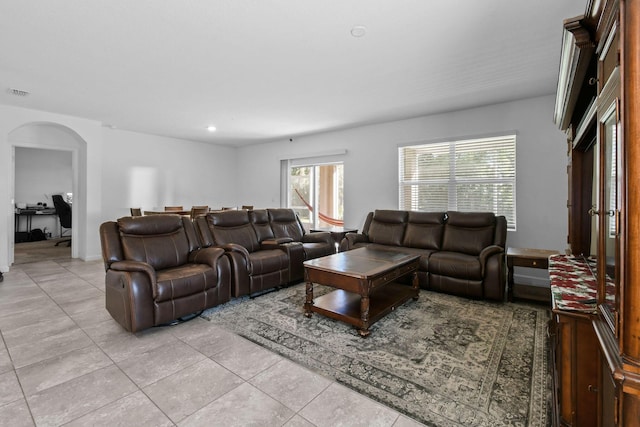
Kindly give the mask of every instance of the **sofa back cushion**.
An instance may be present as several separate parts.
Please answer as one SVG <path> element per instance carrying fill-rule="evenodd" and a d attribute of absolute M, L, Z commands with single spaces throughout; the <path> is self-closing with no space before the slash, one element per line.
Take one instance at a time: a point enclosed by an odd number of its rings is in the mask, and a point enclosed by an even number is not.
<path fill-rule="evenodd" d="M 190 250 L 190 246 L 180 215 L 154 215 L 153 216 L 131 217 L 120 218 L 117 222 L 121 240 L 124 259 L 145 262 L 151 265 L 154 269 L 159 270 L 179 266 L 187 263 Z"/>
<path fill-rule="evenodd" d="M 233 243 L 238 244 L 246 248 L 248 252 L 256 252 L 260 247 L 255 230 L 250 222 L 248 210 L 228 210 L 226 211 L 215 212 L 207 214 L 207 219 L 208 225 L 216 245 L 223 245 Z"/>
<path fill-rule="evenodd" d="M 368 237 L 370 242 L 380 244 L 395 246 L 401 246 L 404 238 L 405 231 L 408 214 L 408 211 L 392 210 L 377 210 L 375 211 L 368 229 Z"/>
<path fill-rule="evenodd" d="M 274 234 L 271 228 L 269 220 L 269 215 L 267 209 L 261 209 L 257 210 L 253 210 L 249 211 L 249 217 L 257 236 L 258 242 L 262 242 L 266 240 L 274 238 Z"/>
<path fill-rule="evenodd" d="M 280 209 L 268 209 L 269 218 L 275 238 L 279 238 L 288 237 L 293 239 L 293 241 L 301 241 L 304 234 L 304 230 L 302 227 L 294 210 L 292 209 L 278 208 Z"/>
<path fill-rule="evenodd" d="M 117 222 L 113 221 L 108 221 L 101 224 L 99 230 L 103 261 L 107 270 L 110 267 L 111 263 L 124 260 L 124 258 L 119 230 Z"/>
<path fill-rule="evenodd" d="M 496 222 L 496 218 L 493 213 L 477 212 L 457 212 L 451 211 L 447 213 L 442 248 L 443 251 L 459 252 L 471 255 L 478 255 L 486 247 L 494 244 L 494 238 Z"/>
<path fill-rule="evenodd" d="M 407 247 L 426 249 L 439 250 L 442 245 L 442 240 L 444 228 L 444 224 L 445 212 L 418 212 L 410 211 L 408 214 L 408 221 L 402 246 Z"/>

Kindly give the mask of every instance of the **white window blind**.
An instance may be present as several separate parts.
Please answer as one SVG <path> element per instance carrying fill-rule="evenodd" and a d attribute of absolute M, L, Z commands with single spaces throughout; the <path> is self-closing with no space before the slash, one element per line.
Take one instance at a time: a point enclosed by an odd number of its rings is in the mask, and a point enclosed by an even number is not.
<path fill-rule="evenodd" d="M 516 230 L 516 173 L 515 169 L 516 139 L 515 135 L 459 141 L 442 142 L 399 147 L 399 181 L 400 209 L 423 211 L 440 211 L 453 210 L 458 211 L 493 212 L 506 217 L 509 230 Z"/>

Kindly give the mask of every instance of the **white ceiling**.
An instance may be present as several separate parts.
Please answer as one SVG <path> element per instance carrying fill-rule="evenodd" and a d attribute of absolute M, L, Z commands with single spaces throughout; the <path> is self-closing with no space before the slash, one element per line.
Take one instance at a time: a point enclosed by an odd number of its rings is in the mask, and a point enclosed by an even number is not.
<path fill-rule="evenodd" d="M 205 142 L 234 145 L 248 144 L 370 123 L 394 120 L 554 93 L 557 83 L 563 19 L 584 13 L 586 0 L 129 0 L 0 0 L 0 103 L 88 118 L 122 129 Z M 366 36 L 357 39 L 349 33 L 358 24 L 367 28 Z M 27 98 L 8 94 L 8 87 L 28 91 Z M 205 128 L 213 123 L 219 130 L 210 134 Z"/>

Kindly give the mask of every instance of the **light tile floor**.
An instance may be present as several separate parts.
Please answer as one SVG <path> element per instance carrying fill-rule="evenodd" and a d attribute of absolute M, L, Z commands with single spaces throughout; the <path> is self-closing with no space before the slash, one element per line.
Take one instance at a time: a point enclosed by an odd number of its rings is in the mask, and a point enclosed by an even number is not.
<path fill-rule="evenodd" d="M 405 427 L 421 425 L 395 411 L 200 318 L 177 326 L 155 328 L 135 334 L 127 333 L 104 310 L 104 271 L 102 262 L 85 262 L 78 260 L 60 260 L 17 265 L 5 274 L 0 286 L 0 425 L 5 426 L 245 426 L 386 426 Z"/>

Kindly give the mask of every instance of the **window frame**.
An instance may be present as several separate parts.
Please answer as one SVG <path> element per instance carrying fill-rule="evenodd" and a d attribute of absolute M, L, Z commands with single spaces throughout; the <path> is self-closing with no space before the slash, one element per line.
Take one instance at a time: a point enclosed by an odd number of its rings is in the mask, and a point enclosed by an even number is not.
<path fill-rule="evenodd" d="M 517 137 L 516 132 L 486 137 L 473 137 L 442 140 L 427 142 L 417 142 L 398 146 L 398 203 L 399 209 L 407 209 L 407 204 L 415 205 L 419 203 L 420 187 L 439 185 L 446 187 L 447 196 L 440 200 L 441 204 L 446 204 L 446 210 L 466 211 L 458 207 L 458 194 L 460 186 L 471 185 L 501 185 L 511 189 L 513 199 L 505 204 L 512 206 L 509 210 L 501 209 L 498 205 L 499 200 L 498 187 L 493 191 L 493 209 L 482 208 L 475 211 L 492 211 L 497 215 L 504 215 L 507 219 L 508 231 L 516 231 L 517 225 L 517 191 L 516 186 L 517 176 L 516 169 Z M 473 153 L 480 153 L 491 150 L 492 145 L 501 150 L 508 161 L 501 160 L 496 163 L 492 173 L 474 177 L 456 175 L 458 164 L 462 158 L 455 154 L 460 152 Z M 440 175 L 428 178 L 429 172 L 420 169 L 418 155 L 429 154 L 435 156 L 448 154 L 447 166 L 436 169 L 437 165 L 432 168 L 433 175 Z M 468 168 L 463 170 L 468 173 L 482 173 L 481 169 Z M 409 150 L 413 151 L 415 157 L 409 166 Z M 407 173 L 407 167 L 413 167 L 413 172 Z M 409 195 L 408 200 L 404 200 L 410 192 L 416 195 Z M 475 147 L 475 151 L 469 151 L 470 147 Z M 409 174 L 414 175 L 410 178 L 405 178 Z"/>
<path fill-rule="evenodd" d="M 312 155 L 304 155 L 294 158 L 281 159 L 281 206 L 299 210 L 300 206 L 292 206 L 290 203 L 292 197 L 291 182 L 290 180 L 292 168 L 307 167 L 314 169 L 326 166 L 336 166 L 340 165 L 342 168 L 342 180 L 339 182 L 334 180 L 333 203 L 334 206 L 341 206 L 338 208 L 341 212 L 344 219 L 344 201 L 343 197 L 344 185 L 345 156 L 346 150 L 337 150 L 332 152 L 320 153 L 315 153 Z M 305 228 L 313 229 L 320 227 L 321 214 L 318 208 L 320 195 L 316 173 L 314 171 L 311 186 L 311 200 L 307 201 L 314 207 L 313 212 L 310 213 L 310 223 L 306 223 L 301 215 L 301 219 Z M 342 188 L 338 188 L 341 182 Z M 342 197 L 342 203 L 338 200 Z"/>

